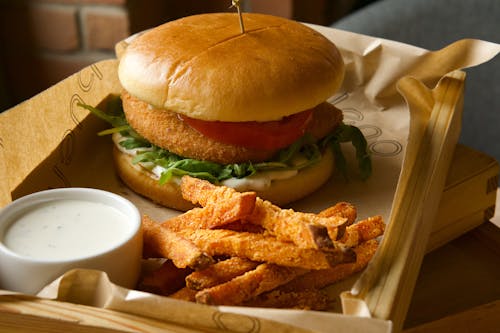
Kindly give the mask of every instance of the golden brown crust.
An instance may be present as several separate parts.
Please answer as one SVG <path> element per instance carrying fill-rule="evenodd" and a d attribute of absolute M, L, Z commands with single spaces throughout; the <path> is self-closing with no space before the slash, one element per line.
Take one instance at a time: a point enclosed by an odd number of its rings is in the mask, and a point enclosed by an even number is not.
<path fill-rule="evenodd" d="M 313 109 L 313 116 L 311 121 L 306 129 L 306 133 L 310 134 L 316 139 L 320 139 L 324 137 L 334 130 L 338 125 L 342 123 L 343 119 L 343 115 L 341 110 L 337 108 L 333 105 L 327 102 L 325 102 L 320 104 Z"/>
<path fill-rule="evenodd" d="M 244 13 L 245 33 L 241 34 L 238 19 L 234 13 L 216 13 L 190 16 L 170 22 L 150 30 L 133 39 L 121 56 L 118 74 L 123 87 L 133 95 L 158 108 L 172 110 L 196 119 L 227 121 L 264 121 L 277 120 L 313 107 L 326 100 L 338 90 L 344 78 L 344 65 L 340 53 L 333 43 L 313 29 L 297 22 L 278 17 L 253 13 Z"/>
<path fill-rule="evenodd" d="M 324 251 L 313 249 L 304 249 L 296 246 L 292 243 L 288 242 L 278 241 L 275 237 L 263 234 L 244 232 L 239 232 L 222 229 L 200 229 L 196 230 L 187 230 L 179 231 L 180 234 L 191 241 L 209 255 L 213 256 L 224 255 L 234 256 L 247 258 L 253 261 L 264 261 L 282 266 L 310 269 L 319 269 L 330 268 L 340 263 L 347 262 L 352 262 L 354 258 L 348 253 L 341 251 Z"/>
<path fill-rule="evenodd" d="M 177 113 L 166 110 L 152 108 L 148 104 L 137 99 L 126 92 L 122 92 L 122 98 L 123 108 L 128 122 L 135 130 L 150 142 L 181 156 L 202 160 L 207 160 L 222 164 L 237 163 L 252 161 L 263 161 L 272 157 L 275 152 L 274 150 L 266 150 L 252 149 L 219 142 L 204 136 L 200 133 L 189 126 L 179 118 Z"/>
<path fill-rule="evenodd" d="M 154 258 L 166 258 L 171 260 L 176 267 L 181 268 L 204 269 L 215 263 L 214 259 L 206 254 L 191 242 L 181 236 L 177 233 L 157 223 L 147 216 L 142 217 L 142 226 L 144 245 L 144 252 L 143 256 Z"/>
<path fill-rule="evenodd" d="M 182 156 L 202 160 L 207 160 L 223 164 L 247 162 L 248 161 L 258 162 L 267 160 L 275 154 L 277 150 L 264 150 L 247 148 L 219 142 L 204 136 L 181 120 L 175 112 L 153 108 L 124 91 L 122 97 L 123 108 L 128 122 L 136 131 L 153 144 Z M 334 129 L 342 120 L 342 112 L 330 103 L 325 102 L 315 107 L 312 120 L 305 131 L 317 138 L 322 138 Z"/>

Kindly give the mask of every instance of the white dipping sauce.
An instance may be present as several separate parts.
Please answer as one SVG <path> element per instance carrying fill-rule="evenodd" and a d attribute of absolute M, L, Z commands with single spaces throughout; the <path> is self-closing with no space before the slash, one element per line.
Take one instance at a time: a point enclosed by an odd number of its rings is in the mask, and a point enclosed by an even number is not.
<path fill-rule="evenodd" d="M 41 203 L 19 217 L 7 230 L 2 243 L 12 251 L 22 255 L 37 259 L 52 260 L 60 260 L 85 257 L 97 254 L 112 248 L 127 238 L 130 233 L 130 227 L 127 216 L 116 208 L 100 203 L 81 200 L 66 200 L 62 199 Z"/>

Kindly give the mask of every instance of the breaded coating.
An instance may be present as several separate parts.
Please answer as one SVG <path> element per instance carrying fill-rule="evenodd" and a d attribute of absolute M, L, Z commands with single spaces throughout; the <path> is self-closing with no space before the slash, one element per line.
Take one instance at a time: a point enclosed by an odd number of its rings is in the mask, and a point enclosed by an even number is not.
<path fill-rule="evenodd" d="M 123 109 L 128 123 L 142 136 L 150 142 L 158 146 L 184 157 L 215 162 L 220 164 L 239 163 L 250 161 L 264 161 L 270 158 L 275 154 L 276 150 L 263 150 L 246 148 L 219 142 L 205 136 L 200 133 L 188 125 L 180 119 L 177 113 L 168 110 L 154 109 L 146 103 L 137 99 L 126 92 L 122 92 Z"/>
<path fill-rule="evenodd" d="M 183 268 L 189 267 L 195 269 L 202 269 L 214 263 L 214 259 L 198 248 L 192 242 L 181 235 L 151 220 L 147 215 L 142 218 L 143 243 L 144 247 L 143 256 L 148 257 L 161 257 L 171 259 L 176 267 Z"/>
<path fill-rule="evenodd" d="M 278 288 L 262 294 L 244 303 L 244 306 L 272 308 L 285 308 L 305 310 L 323 311 L 328 308 L 330 301 L 329 297 L 326 294 L 319 290 L 289 291 L 283 291 Z"/>
<path fill-rule="evenodd" d="M 227 213 L 227 210 L 212 206 L 208 206 L 201 208 L 194 208 L 184 213 L 169 219 L 161 223 L 164 226 L 174 231 L 204 229 L 210 229 L 222 227 L 226 225 L 230 225 L 232 222 L 239 221 L 237 218 L 237 212 L 235 216 L 232 212 Z"/>
<path fill-rule="evenodd" d="M 377 237 L 383 235 L 385 228 L 385 224 L 381 216 L 377 215 L 360 221 L 347 227 L 344 236 L 338 241 L 349 247 L 353 247 L 363 242 Z"/>
<path fill-rule="evenodd" d="M 301 267 L 309 269 L 320 269 L 329 268 L 341 262 L 352 262 L 356 260 L 354 251 L 350 249 L 337 249 L 334 251 L 321 251 L 316 249 L 304 248 L 300 248 L 290 242 L 284 242 L 276 239 L 275 237 L 261 234 L 218 229 L 212 230 L 202 229 L 204 230 L 193 230 L 179 231 L 180 234 L 191 241 L 204 252 L 211 256 L 224 255 L 234 256 L 247 258 L 254 261 L 263 261 L 280 265 L 294 267 Z"/>
<path fill-rule="evenodd" d="M 270 159 L 278 150 L 253 149 L 219 142 L 205 136 L 191 127 L 181 120 L 177 113 L 168 110 L 156 109 L 144 102 L 123 91 L 121 96 L 125 115 L 128 122 L 138 133 L 152 143 L 181 156 L 224 164 L 248 162 L 260 162 Z M 317 138 L 323 137 L 335 128 L 342 120 L 342 112 L 332 105 L 325 102 L 316 107 L 313 112 L 313 118 L 306 131 Z"/>
<path fill-rule="evenodd" d="M 240 226 L 248 222 L 260 226 L 281 240 L 294 242 L 298 246 L 306 248 L 331 249 L 335 247 L 334 241 L 340 238 L 344 234 L 346 225 L 349 224 L 349 220 L 356 211 L 353 206 L 346 203 L 336 205 L 321 215 L 309 213 L 296 212 L 290 209 L 282 209 L 268 201 L 256 198 L 253 192 L 240 193 L 228 187 L 214 185 L 207 181 L 188 176 L 183 176 L 180 187 L 183 197 L 195 204 L 200 204 L 214 220 L 213 227 L 225 225 L 225 221 L 241 221 Z M 201 221 L 204 217 L 200 217 L 201 228 L 210 228 Z M 188 224 L 194 224 L 194 218 L 188 218 Z M 179 230 L 187 226 L 178 228 L 171 226 L 174 230 Z M 170 224 L 176 224 L 172 220 Z M 213 209 L 214 205 L 218 210 Z M 182 216 L 177 219 L 184 219 Z"/>
<path fill-rule="evenodd" d="M 183 198 L 190 201 L 194 204 L 198 204 L 204 207 L 217 204 L 223 206 L 238 205 L 238 211 L 244 210 L 245 214 L 247 215 L 251 213 L 255 204 L 256 196 L 256 192 L 239 192 L 232 188 L 224 186 L 217 186 L 205 180 L 189 176 L 183 176 L 180 183 L 180 187 Z"/>
<path fill-rule="evenodd" d="M 343 114 L 341 110 L 337 108 L 333 105 L 327 102 L 325 102 L 320 104 L 313 109 L 313 116 L 311 121 L 306 129 L 306 133 L 311 134 L 313 138 L 319 139 L 324 137 L 337 127 L 343 120 Z"/>
<path fill-rule="evenodd" d="M 197 292 L 196 290 L 191 289 L 187 287 L 184 287 L 169 295 L 168 296 L 175 299 L 187 301 L 194 302 L 196 301 L 195 296 Z"/>
<path fill-rule="evenodd" d="M 224 283 L 236 277 L 256 268 L 259 264 L 259 263 L 246 259 L 237 257 L 233 257 L 228 259 L 218 262 L 202 270 L 190 273 L 185 279 L 187 288 L 188 287 L 195 290 L 200 290 L 212 287 L 219 284 Z"/>
<path fill-rule="evenodd" d="M 201 290 L 196 295 L 196 301 L 199 303 L 215 305 L 237 305 L 243 302 L 275 288 L 290 281 L 294 278 L 308 271 L 304 269 L 298 268 L 285 267 L 267 263 L 263 263 L 253 270 L 247 272 L 225 283 L 217 285 L 213 287 Z"/>
<path fill-rule="evenodd" d="M 351 263 L 343 263 L 331 268 L 323 270 L 313 270 L 303 275 L 280 287 L 279 290 L 284 291 L 298 291 L 320 289 L 339 281 L 340 281 L 365 268 L 368 263 L 375 253 L 378 247 L 378 242 L 374 239 L 362 243 L 353 249 L 356 253 L 356 261 Z"/>
<path fill-rule="evenodd" d="M 372 216 L 356 223 L 357 209 L 349 202 L 340 202 L 316 214 L 295 211 L 291 209 L 283 209 L 258 197 L 252 192 L 240 193 L 230 188 L 214 185 L 205 180 L 184 176 L 181 180 L 181 192 L 186 199 L 203 207 L 197 207 L 161 223 L 154 222 L 147 216 L 143 216 L 144 256 L 162 257 L 169 259 L 160 269 L 145 274 L 140 284 L 141 289 L 178 299 L 212 305 L 224 305 L 303 309 L 310 310 L 327 310 L 331 304 L 325 287 L 347 278 L 364 269 L 375 254 L 379 244 L 377 238 L 384 234 L 385 224 L 381 216 Z"/>
<path fill-rule="evenodd" d="M 181 177 L 180 189 L 183 197 L 194 204 L 200 204 L 204 209 L 206 214 L 210 215 L 211 222 L 198 227 L 201 228 L 214 228 L 223 226 L 229 223 L 243 219 L 252 213 L 254 209 L 256 198 L 256 192 L 245 192 L 241 193 L 229 187 L 221 186 L 216 186 L 207 181 L 188 176 Z"/>
<path fill-rule="evenodd" d="M 344 235 L 346 230 L 346 227 L 354 223 L 357 217 L 357 212 L 356 208 L 352 204 L 345 202 L 340 202 L 320 212 L 317 216 L 324 217 L 339 217 L 347 219 L 345 224 L 338 226 L 336 225 L 326 226 L 329 235 L 332 240 L 337 240 L 341 239 Z"/>
<path fill-rule="evenodd" d="M 166 260 L 159 268 L 144 274 L 139 284 L 138 289 L 144 291 L 155 293 L 161 295 L 169 295 L 185 286 L 184 279 L 193 271 L 188 268 L 179 268 L 175 266 L 171 260 Z"/>
<path fill-rule="evenodd" d="M 332 229 L 333 240 L 337 239 L 337 233 L 336 228 L 342 227 L 347 223 L 347 219 L 339 216 L 323 217 L 310 213 L 297 212 L 290 209 L 282 209 L 268 201 L 257 198 L 254 211 L 247 219 L 251 223 L 260 225 L 267 231 L 278 239 L 284 241 L 290 241 L 302 248 L 310 248 L 327 250 L 328 249 L 334 249 L 336 246 L 331 237 L 328 228 Z"/>
<path fill-rule="evenodd" d="M 334 205 L 318 213 L 319 216 L 326 217 L 338 216 L 343 217 L 348 219 L 348 226 L 352 224 L 356 221 L 357 215 L 357 211 L 354 205 L 350 203 L 346 202 L 339 202 Z"/>

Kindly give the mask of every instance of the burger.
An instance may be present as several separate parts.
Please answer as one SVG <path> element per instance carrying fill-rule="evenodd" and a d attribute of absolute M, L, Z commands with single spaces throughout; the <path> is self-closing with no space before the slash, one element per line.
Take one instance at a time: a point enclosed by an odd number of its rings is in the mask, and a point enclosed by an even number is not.
<path fill-rule="evenodd" d="M 344 77 L 344 65 L 340 52 L 332 42 L 314 30 L 298 22 L 269 15 L 243 13 L 244 33 L 236 13 L 214 13 L 190 16 L 166 23 L 142 33 L 131 40 L 119 57 L 118 77 L 122 86 L 120 114 L 111 116 L 98 111 L 99 115 L 113 123 L 114 161 L 118 175 L 126 185 L 136 192 L 162 205 L 179 210 L 187 210 L 193 205 L 183 199 L 179 187 L 180 178 L 186 174 L 243 191 L 255 191 L 258 196 L 279 205 L 286 205 L 315 191 L 329 179 L 334 169 L 345 164 L 339 149 L 342 142 L 353 141 L 358 149 L 357 155 L 365 170 L 369 167 L 369 158 L 366 152 L 366 142 L 358 129 L 342 123 L 342 112 L 326 101 L 339 90 Z"/>

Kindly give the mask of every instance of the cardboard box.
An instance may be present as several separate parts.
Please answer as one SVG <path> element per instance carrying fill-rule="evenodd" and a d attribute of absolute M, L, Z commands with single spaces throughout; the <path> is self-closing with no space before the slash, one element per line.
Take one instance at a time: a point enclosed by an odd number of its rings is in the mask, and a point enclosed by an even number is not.
<path fill-rule="evenodd" d="M 377 168 L 374 174 L 383 178 L 388 169 L 397 176 L 385 189 L 379 188 L 377 177 L 366 183 L 356 181 L 342 186 L 336 178 L 329 185 L 336 185 L 335 196 L 328 186 L 296 205 L 297 209 L 319 210 L 340 196 L 360 202 L 362 214 L 373 212 L 374 207 L 381 206 L 388 225 L 383 242 L 368 268 L 350 285 L 341 290 L 342 313 L 320 313 L 303 311 L 224 307 L 199 307 L 161 297 L 147 296 L 126 291 L 99 279 L 106 290 L 113 290 L 110 294 L 98 294 L 98 301 L 88 299 L 76 287 L 75 298 L 57 296 L 62 302 L 12 294 L 7 291 L 0 293 L 0 327 L 19 327 L 21 318 L 30 318 L 23 328 L 29 329 L 43 324 L 53 328 L 92 327 L 95 331 L 107 329 L 130 331 L 132 326 L 153 332 L 159 328 L 180 329 L 184 331 L 234 329 L 244 324 L 265 331 L 327 331 L 333 325 L 347 332 L 356 331 L 391 332 L 401 328 L 431 232 L 435 231 L 431 248 L 445 242 L 471 227 L 468 217 L 474 215 L 474 224 L 481 221 L 476 215 L 494 206 L 494 194 L 487 192 L 462 210 L 449 208 L 447 202 L 455 200 L 464 191 L 471 191 L 498 174 L 498 165 L 491 161 L 460 170 L 449 173 L 449 167 L 471 152 L 466 149 L 455 149 L 459 134 L 465 72 L 453 71 L 443 76 L 436 69 L 429 75 L 430 67 L 416 69 L 410 65 L 405 69 L 413 76 L 402 79 L 387 77 L 376 90 L 369 82 L 360 90 L 349 90 L 350 97 L 360 94 L 367 96 L 376 91 L 372 101 L 376 107 L 397 100 L 396 87 L 408 104 L 399 103 L 396 108 L 377 115 L 385 119 L 399 118 L 401 124 L 410 123 L 402 132 L 407 134 L 398 156 L 389 163 L 384 156 L 374 156 Z M 95 134 L 107 126 L 77 105 L 82 103 L 105 108 L 107 100 L 121 90 L 116 74 L 117 60 L 108 60 L 90 66 L 35 97 L 0 115 L 0 173 L 4 176 L 0 182 L 0 207 L 27 193 L 53 187 L 79 186 L 100 188 L 118 193 L 134 201 L 143 213 L 160 220 L 177 213 L 159 207 L 133 193 L 121 183 L 114 173 L 111 157 L 111 140 Z M 339 45 L 349 65 L 358 61 L 372 63 L 373 54 L 353 60 L 353 56 L 367 53 L 354 40 L 373 51 L 373 42 L 377 40 L 381 51 L 393 56 L 401 51 L 406 60 L 409 52 L 417 60 L 429 54 L 420 49 L 327 28 L 315 27 Z M 489 49 L 470 61 L 467 65 L 486 61 L 492 56 Z M 334 97 L 335 102 L 356 114 L 343 99 L 346 95 Z M 465 44 L 462 48 L 482 49 L 482 44 Z M 397 141 L 378 140 L 374 143 L 389 143 L 398 148 Z M 433 224 L 437 216 L 444 217 L 439 224 Z M 468 219 L 457 227 L 455 222 Z M 347 79 L 346 88 L 354 81 Z M 434 87 L 427 88 L 421 80 Z M 354 45 L 351 51 L 345 45 Z M 350 66 L 354 74 L 356 66 Z M 444 186 L 448 175 L 448 187 Z"/>

